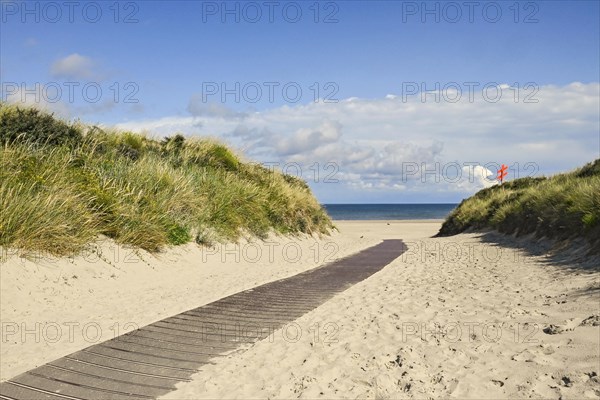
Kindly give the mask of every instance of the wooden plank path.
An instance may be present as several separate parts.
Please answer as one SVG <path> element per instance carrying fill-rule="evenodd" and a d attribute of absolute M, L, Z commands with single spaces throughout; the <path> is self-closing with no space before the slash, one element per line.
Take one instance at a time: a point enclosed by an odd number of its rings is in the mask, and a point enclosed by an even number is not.
<path fill-rule="evenodd" d="M 403 253 L 406 247 L 401 240 L 384 240 L 383 242 L 350 256 L 291 277 L 269 283 L 226 297 L 214 302 L 156 322 L 105 342 L 94 345 L 19 375 L 0 384 L 0 398 L 5 400 L 44 399 L 56 400 L 63 399 L 153 399 L 174 390 L 178 382 L 186 381 L 204 365 L 243 346 L 260 340 L 322 304 L 329 299 L 380 270 Z"/>

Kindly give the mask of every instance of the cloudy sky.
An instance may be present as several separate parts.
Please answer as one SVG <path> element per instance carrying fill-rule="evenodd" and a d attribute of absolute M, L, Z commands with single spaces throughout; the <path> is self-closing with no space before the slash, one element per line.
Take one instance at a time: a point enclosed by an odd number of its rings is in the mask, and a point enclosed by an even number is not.
<path fill-rule="evenodd" d="M 502 162 L 510 166 L 508 178 L 552 173 L 573 168 L 600 156 L 600 10 L 598 1 L 514 1 L 482 2 L 342 1 L 302 2 L 284 1 L 230 2 L 194 1 L 50 2 L 1 0 L 0 72 L 2 100 L 38 105 L 68 118 L 162 136 L 180 132 L 189 136 L 215 136 L 235 147 L 244 157 L 304 177 L 323 203 L 404 203 L 455 202 L 496 181 L 489 178 Z"/>

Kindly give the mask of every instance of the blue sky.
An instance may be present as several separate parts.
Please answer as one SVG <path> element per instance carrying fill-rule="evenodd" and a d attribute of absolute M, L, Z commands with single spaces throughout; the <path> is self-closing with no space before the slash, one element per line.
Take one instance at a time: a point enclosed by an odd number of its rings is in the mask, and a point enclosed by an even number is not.
<path fill-rule="evenodd" d="M 495 162 L 513 165 L 513 177 L 568 170 L 600 156 L 599 97 L 600 10 L 598 1 L 474 2 L 471 10 L 466 2 L 343 1 L 325 2 L 203 2 L 199 1 L 83 2 L 19 2 L 2 0 L 0 67 L 3 101 L 35 103 L 66 117 L 160 135 L 178 131 L 188 135 L 216 136 L 236 147 L 250 159 L 280 164 L 291 172 L 299 168 L 322 202 L 456 202 L 492 182 L 483 176 L 495 171 Z M 420 91 L 438 91 L 438 98 L 431 92 L 422 97 Z M 500 85 L 501 98 L 494 97 Z M 82 92 L 86 84 L 92 94 Z M 70 100 L 67 88 L 74 88 Z M 96 87 L 103 93 L 94 97 Z M 338 102 L 323 102 L 324 97 Z"/>

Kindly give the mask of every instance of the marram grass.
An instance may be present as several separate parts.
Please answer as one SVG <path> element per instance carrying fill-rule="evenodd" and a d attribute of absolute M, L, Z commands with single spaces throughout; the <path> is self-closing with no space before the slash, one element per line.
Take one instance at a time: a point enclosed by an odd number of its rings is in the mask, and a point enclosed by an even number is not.
<path fill-rule="evenodd" d="M 25 109 L 0 103 L 0 246 L 28 251 L 41 251 L 60 256 L 78 252 L 102 234 L 122 243 L 154 252 L 169 246 L 195 241 L 200 244 L 236 240 L 243 236 L 265 237 L 271 232 L 286 234 L 327 234 L 333 227 L 331 221 L 304 181 L 242 160 L 224 145 L 213 140 L 187 139 L 179 135 L 159 141 L 131 132 L 107 131 L 78 124 L 70 124 L 33 109 Z"/>
<path fill-rule="evenodd" d="M 447 236 L 470 230 L 485 229 L 495 229 L 504 233 L 521 235 L 526 234 L 534 234 L 538 237 L 544 237 L 561 241 L 582 238 L 587 241 L 593 253 L 600 254 L 600 158 L 572 172 L 560 174 L 550 177 L 522 178 L 484 189 L 462 202 L 446 219 L 438 235 Z"/>

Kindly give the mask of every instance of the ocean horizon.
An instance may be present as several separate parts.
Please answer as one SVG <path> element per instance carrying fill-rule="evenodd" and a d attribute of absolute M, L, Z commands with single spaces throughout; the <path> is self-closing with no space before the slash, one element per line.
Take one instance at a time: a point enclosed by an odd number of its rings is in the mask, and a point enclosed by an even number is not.
<path fill-rule="evenodd" d="M 459 203 L 415 203 L 413 204 L 322 204 L 327 212 L 333 220 L 417 220 L 440 219 L 445 219 L 448 215 Z"/>

